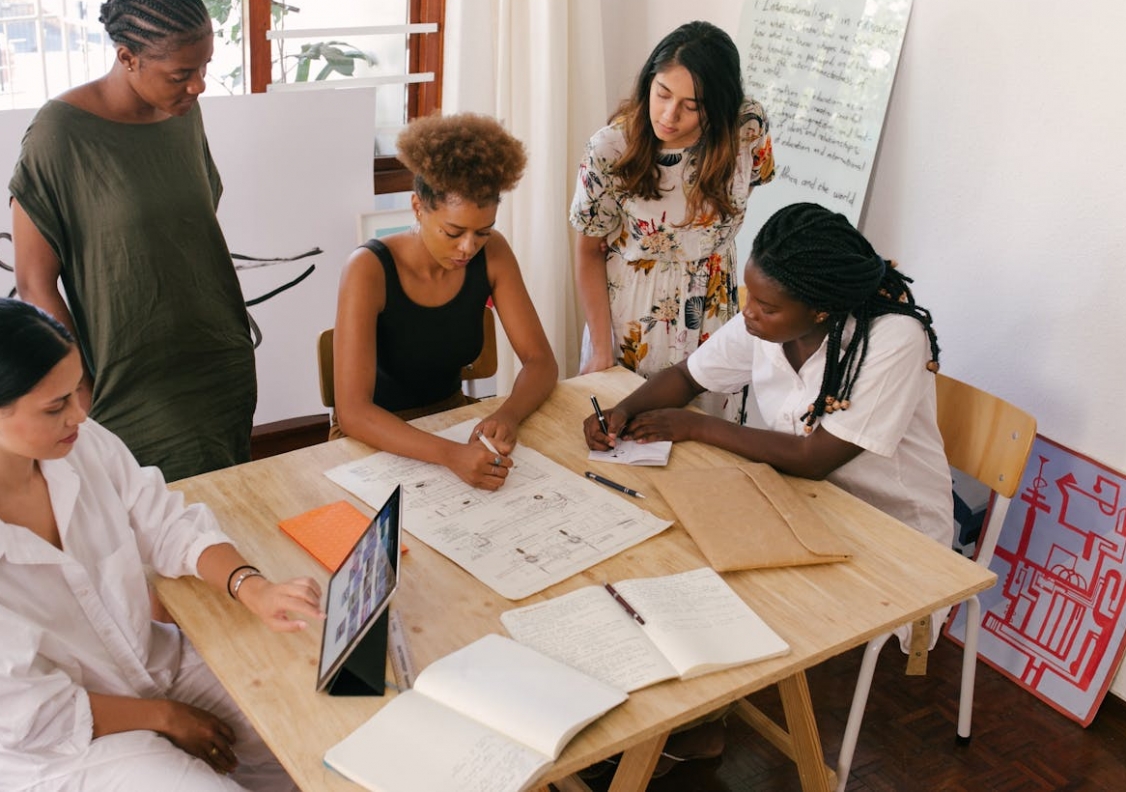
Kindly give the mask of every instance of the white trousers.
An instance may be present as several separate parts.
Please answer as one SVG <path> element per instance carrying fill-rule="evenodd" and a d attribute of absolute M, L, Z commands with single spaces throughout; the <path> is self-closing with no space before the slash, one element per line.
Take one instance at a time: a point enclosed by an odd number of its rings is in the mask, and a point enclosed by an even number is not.
<path fill-rule="evenodd" d="M 204 761 L 184 752 L 168 740 L 152 731 L 129 731 L 93 739 L 86 753 L 53 763 L 44 769 L 43 781 L 29 788 L 28 792 L 194 792 L 236 792 L 241 789 L 256 792 L 287 792 L 298 789 L 189 642 L 184 639 L 182 665 L 167 698 L 206 710 L 226 722 L 234 731 L 236 739 L 233 747 L 239 761 L 238 769 L 229 776 L 220 775 Z"/>

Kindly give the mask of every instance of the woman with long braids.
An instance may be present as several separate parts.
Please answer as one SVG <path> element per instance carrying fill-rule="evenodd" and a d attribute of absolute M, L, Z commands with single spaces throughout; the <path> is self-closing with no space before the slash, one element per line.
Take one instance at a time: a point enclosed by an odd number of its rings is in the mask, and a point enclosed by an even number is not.
<path fill-rule="evenodd" d="M 212 22 L 202 0 L 111 0 L 102 4 L 100 18 L 117 49 L 113 66 L 105 76 L 66 92 L 43 106 L 27 131 L 11 183 L 16 283 L 19 295 L 59 319 L 78 339 L 85 374 L 79 397 L 92 416 L 120 436 L 142 464 L 159 466 L 169 481 L 249 460 L 249 442 L 257 390 L 253 347 L 242 293 L 216 214 L 223 185 L 211 157 L 198 104 L 213 46 Z"/>
<path fill-rule="evenodd" d="M 699 440 L 799 477 L 828 480 L 949 547 L 953 536 L 951 479 L 937 425 L 934 375 L 939 351 L 929 312 L 915 303 L 907 277 L 879 255 L 845 217 L 815 204 L 804 203 L 787 206 L 770 217 L 756 237 L 745 270 L 747 300 L 741 316 L 728 323 L 684 362 L 652 378 L 606 414 L 609 433 L 604 435 L 593 415 L 583 425 L 589 447 L 603 450 L 623 436 L 639 440 Z M 728 391 L 748 386 L 766 426 L 736 426 L 724 420 L 680 408 L 705 389 Z"/>
<path fill-rule="evenodd" d="M 773 179 L 774 163 L 766 113 L 759 103 L 744 95 L 738 50 L 728 34 L 708 22 L 696 21 L 678 27 L 659 42 L 641 68 L 633 91 L 608 125 L 591 137 L 579 171 L 569 222 L 579 233 L 576 244 L 576 284 L 586 320 L 580 369 L 584 373 L 621 365 L 647 377 L 681 361 L 738 312 L 736 239 L 752 189 Z M 718 394 L 702 403 L 708 410 L 722 415 L 727 396 Z"/>

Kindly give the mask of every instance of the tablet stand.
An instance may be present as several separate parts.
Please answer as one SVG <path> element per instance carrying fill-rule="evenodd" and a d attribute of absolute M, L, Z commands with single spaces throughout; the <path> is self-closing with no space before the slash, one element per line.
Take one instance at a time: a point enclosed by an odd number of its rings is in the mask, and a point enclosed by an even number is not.
<path fill-rule="evenodd" d="M 385 678 L 388 644 L 389 610 L 386 610 L 353 649 L 348 658 L 326 688 L 326 692 L 335 696 L 382 696 L 385 692 Z"/>

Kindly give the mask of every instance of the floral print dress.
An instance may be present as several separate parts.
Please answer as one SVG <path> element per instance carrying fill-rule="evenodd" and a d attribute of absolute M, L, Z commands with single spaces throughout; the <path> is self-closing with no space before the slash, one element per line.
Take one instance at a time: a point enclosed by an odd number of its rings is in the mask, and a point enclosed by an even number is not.
<path fill-rule="evenodd" d="M 624 127 L 620 120 L 598 131 L 590 140 L 581 166 L 570 212 L 570 224 L 582 235 L 607 238 L 607 276 L 616 362 L 646 377 L 682 360 L 738 312 L 739 263 L 735 258 L 735 237 L 742 224 L 747 200 L 755 186 L 770 181 L 775 172 L 768 123 L 762 105 L 748 98 L 740 110 L 740 146 L 730 191 L 735 211 L 727 220 L 715 214 L 701 215 L 685 226 L 686 188 L 695 177 L 697 152 L 692 148 L 662 150 L 658 163 L 661 175 L 661 198 L 649 201 L 620 191 L 612 172 L 625 147 Z M 591 353 L 588 340 L 584 338 L 583 363 Z"/>

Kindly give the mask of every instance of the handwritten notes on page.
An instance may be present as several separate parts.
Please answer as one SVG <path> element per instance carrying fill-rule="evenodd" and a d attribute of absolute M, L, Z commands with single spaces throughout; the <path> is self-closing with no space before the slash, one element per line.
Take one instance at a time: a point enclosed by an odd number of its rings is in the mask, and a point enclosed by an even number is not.
<path fill-rule="evenodd" d="M 403 483 L 403 529 L 455 562 L 507 599 L 522 599 L 658 534 L 672 524 L 645 511 L 623 496 L 602 488 L 530 448 L 519 446 L 510 454 L 515 464 L 501 490 L 489 492 L 471 487 L 444 467 L 382 452 L 326 471 L 325 476 L 369 504 L 381 504 L 397 483 Z M 463 442 L 475 422 L 468 421 L 439 433 L 443 436 Z"/>
<path fill-rule="evenodd" d="M 601 586 L 589 586 L 558 597 L 502 613 L 501 621 L 514 639 L 608 684 L 630 692 L 672 677 L 684 679 L 788 653 L 789 645 L 763 621 L 713 569 L 703 568 L 673 575 L 615 582 L 617 593 L 646 620 L 642 626 Z"/>
<path fill-rule="evenodd" d="M 812 201 L 846 215 L 854 225 L 859 221 L 910 13 L 911 0 L 746 0 L 737 39 L 747 94 L 762 103 L 767 112 L 778 168 L 773 183 L 757 191 L 748 204 L 746 221 L 738 243 L 741 256 L 750 251 L 750 242 L 765 220 L 778 209 L 795 202 Z"/>
<path fill-rule="evenodd" d="M 631 440 L 618 440 L 615 447 L 607 451 L 591 450 L 588 458 L 593 461 L 642 466 L 663 466 L 668 464 L 672 446 L 672 441 L 660 441 L 645 443 L 641 443 Z"/>

